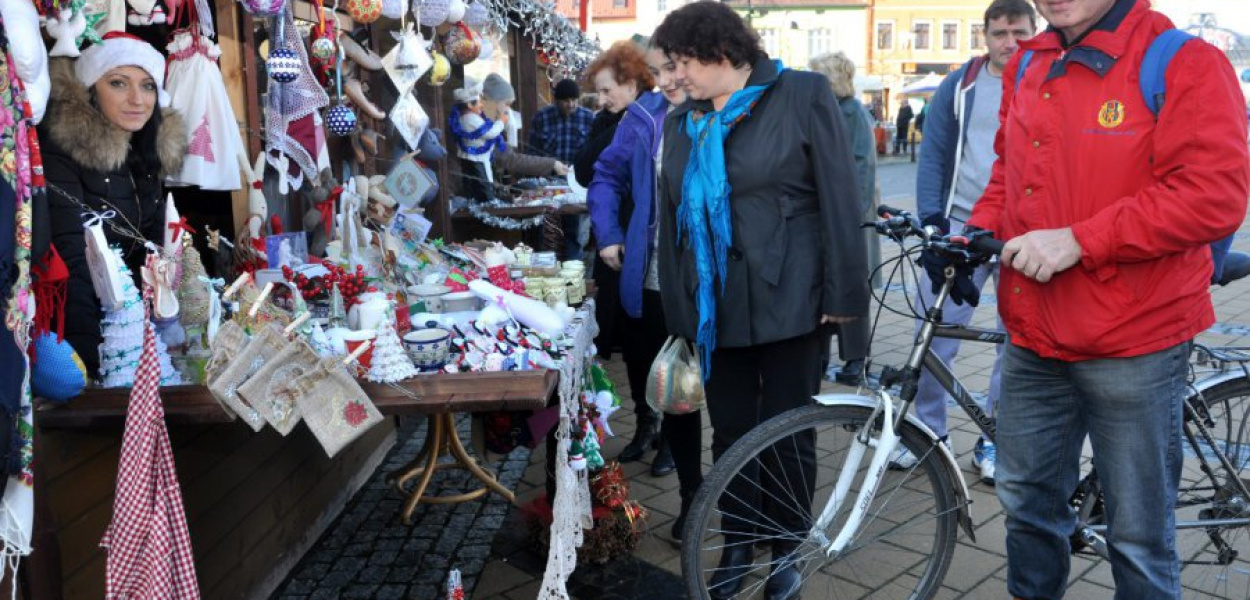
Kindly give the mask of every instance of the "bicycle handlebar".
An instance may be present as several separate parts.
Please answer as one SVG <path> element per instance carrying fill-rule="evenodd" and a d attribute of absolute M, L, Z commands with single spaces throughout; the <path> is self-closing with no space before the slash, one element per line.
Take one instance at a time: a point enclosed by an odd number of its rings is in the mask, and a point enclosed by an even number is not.
<path fill-rule="evenodd" d="M 922 240 L 926 247 L 949 255 L 953 255 L 969 262 L 982 262 L 1000 254 L 1003 248 L 1003 241 L 992 238 L 992 233 L 987 231 L 979 231 L 969 235 L 945 235 L 931 228 L 926 228 L 911 212 L 881 204 L 876 211 L 882 220 L 869 224 L 880 234 L 899 240 L 906 237 L 916 237 Z"/>

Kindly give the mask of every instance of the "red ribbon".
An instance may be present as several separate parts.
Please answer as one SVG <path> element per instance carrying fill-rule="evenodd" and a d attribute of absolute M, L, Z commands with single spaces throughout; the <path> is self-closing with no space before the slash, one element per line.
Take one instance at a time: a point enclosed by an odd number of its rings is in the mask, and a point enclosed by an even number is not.
<path fill-rule="evenodd" d="M 253 181 L 252 184 L 253 189 L 260 190 L 264 189 L 263 188 L 263 180 L 256 180 L 258 181 Z"/>
<path fill-rule="evenodd" d="M 176 243 L 184 232 L 193 234 L 197 233 L 187 222 L 187 218 L 183 216 L 176 222 L 169 222 L 167 227 L 174 232 L 172 237 Z"/>
<path fill-rule="evenodd" d="M 335 207 L 335 203 L 340 196 L 343 190 L 343 186 L 337 186 L 331 191 L 326 200 L 315 205 L 321 214 L 326 235 L 330 237 Z"/>

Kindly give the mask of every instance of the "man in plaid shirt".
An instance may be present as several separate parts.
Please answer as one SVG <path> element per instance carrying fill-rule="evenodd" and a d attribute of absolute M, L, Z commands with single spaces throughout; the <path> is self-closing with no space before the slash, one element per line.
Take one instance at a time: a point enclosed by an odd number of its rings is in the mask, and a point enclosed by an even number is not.
<path fill-rule="evenodd" d="M 593 112 L 578 105 L 580 92 L 576 82 L 570 79 L 564 79 L 557 83 L 553 90 L 556 103 L 540 110 L 533 116 L 529 144 L 531 153 L 555 158 L 564 163 L 571 165 L 589 137 L 593 116 Z"/>

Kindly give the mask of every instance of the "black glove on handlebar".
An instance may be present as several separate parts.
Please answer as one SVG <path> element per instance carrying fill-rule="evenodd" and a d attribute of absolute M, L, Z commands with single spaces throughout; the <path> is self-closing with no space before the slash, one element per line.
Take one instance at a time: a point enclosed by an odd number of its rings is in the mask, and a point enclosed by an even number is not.
<path fill-rule="evenodd" d="M 923 226 L 932 226 L 938 229 L 939 233 L 944 234 L 950 233 L 950 222 L 948 218 L 940 214 L 928 216 L 922 219 L 921 222 Z"/>
<path fill-rule="evenodd" d="M 972 277 L 975 269 L 967 264 L 956 264 L 955 269 L 954 280 L 950 293 L 950 299 L 962 306 L 965 302 L 974 307 L 979 306 L 980 290 L 973 282 Z M 932 250 L 927 249 L 922 251 L 919 261 L 924 268 L 930 280 L 933 294 L 937 294 L 946 279 L 945 268 L 952 265 L 952 261 Z"/>

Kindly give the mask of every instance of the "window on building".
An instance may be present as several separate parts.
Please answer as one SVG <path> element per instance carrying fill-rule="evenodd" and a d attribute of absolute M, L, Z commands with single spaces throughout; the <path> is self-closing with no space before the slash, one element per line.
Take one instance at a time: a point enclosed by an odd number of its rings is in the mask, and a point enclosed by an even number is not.
<path fill-rule="evenodd" d="M 970 50 L 977 51 L 983 49 L 986 42 L 984 32 L 984 23 L 972 23 L 970 29 Z"/>
<path fill-rule="evenodd" d="M 913 24 L 913 49 L 918 50 L 927 50 L 931 48 L 931 23 L 925 22 L 918 22 Z"/>
<path fill-rule="evenodd" d="M 613 0 L 612 4 L 613 8 L 622 8 L 620 9 L 628 8 L 629 4 L 629 0 Z"/>
<path fill-rule="evenodd" d="M 958 47 L 958 22 L 944 22 L 942 25 L 942 50 L 956 50 Z"/>
<path fill-rule="evenodd" d="M 657 11 L 662 14 L 668 12 L 668 4 L 667 0 L 657 0 Z"/>
<path fill-rule="evenodd" d="M 893 22 L 878 22 L 876 29 L 876 48 L 879 50 L 888 50 L 892 49 L 894 44 L 893 39 Z"/>
<path fill-rule="evenodd" d="M 808 56 L 812 57 L 833 51 L 832 35 L 832 31 L 828 29 L 813 29 L 808 31 Z"/>
<path fill-rule="evenodd" d="M 779 37 L 777 29 L 759 29 L 758 33 L 760 37 L 764 51 L 771 57 L 775 58 L 779 56 Z"/>

